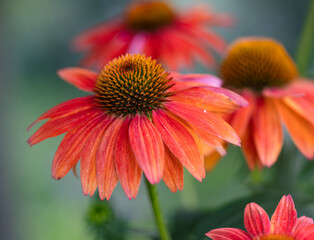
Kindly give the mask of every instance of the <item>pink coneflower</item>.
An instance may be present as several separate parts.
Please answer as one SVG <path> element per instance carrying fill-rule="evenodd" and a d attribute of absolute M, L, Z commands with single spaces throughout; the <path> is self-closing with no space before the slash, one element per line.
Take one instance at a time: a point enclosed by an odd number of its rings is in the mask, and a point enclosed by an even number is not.
<path fill-rule="evenodd" d="M 287 196 L 283 196 L 270 220 L 265 210 L 255 203 L 251 203 L 246 206 L 244 214 L 244 224 L 247 232 L 239 229 L 231 228 L 221 228 L 212 230 L 205 235 L 214 240 L 314 240 L 314 228 L 313 219 L 303 216 L 297 219 L 297 214 L 292 197 L 289 195 Z"/>
<path fill-rule="evenodd" d="M 217 14 L 210 10 L 205 6 L 194 7 L 185 12 L 177 12 L 165 1 L 153 1 L 134 1 L 126 8 L 123 14 L 109 21 L 94 27 L 77 37 L 74 42 L 74 47 L 79 50 L 86 50 L 87 53 L 82 62 L 84 66 L 100 68 L 110 60 L 126 53 L 142 53 L 160 61 L 170 68 L 174 70 L 181 66 L 192 67 L 195 59 L 199 60 L 204 66 L 210 66 L 214 63 L 214 59 L 209 50 L 210 49 L 222 54 L 226 45 L 224 39 L 214 32 L 211 28 L 216 26 L 221 27 L 232 25 L 232 18 L 223 14 Z"/>
<path fill-rule="evenodd" d="M 99 194 L 101 199 L 109 198 L 119 180 L 129 200 L 136 197 L 143 172 L 150 183 L 156 185 L 162 178 L 172 192 L 183 189 L 183 166 L 200 182 L 205 176 L 204 162 L 200 137 L 214 146 L 220 145 L 220 139 L 239 145 L 239 139 L 234 130 L 215 112 L 229 112 L 245 102 L 241 97 L 228 90 L 217 87 L 211 87 L 206 84 L 194 82 L 197 80 L 204 80 L 205 75 L 189 75 L 185 77 L 173 73 L 173 79 L 157 61 L 140 55 L 131 55 L 127 54 L 108 63 L 98 75 L 91 71 L 79 68 L 68 68 L 58 71 L 59 75 L 68 82 L 85 91 L 94 92 L 91 96 L 78 98 L 62 103 L 51 109 L 38 118 L 32 125 L 40 120 L 49 119 L 27 140 L 30 145 L 36 144 L 48 138 L 66 133 L 54 157 L 52 169 L 52 174 L 55 179 L 63 178 L 81 159 L 80 176 L 84 195 L 92 195 L 98 186 Z M 207 74 L 207 80 L 212 77 Z M 180 77 L 186 80 L 180 82 Z"/>

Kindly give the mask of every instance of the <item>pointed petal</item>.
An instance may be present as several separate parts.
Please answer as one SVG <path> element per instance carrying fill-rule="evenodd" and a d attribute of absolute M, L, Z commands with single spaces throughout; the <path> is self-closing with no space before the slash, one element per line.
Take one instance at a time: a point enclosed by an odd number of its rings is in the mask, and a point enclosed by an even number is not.
<path fill-rule="evenodd" d="M 280 118 L 277 113 L 274 103 L 271 99 L 265 99 L 261 98 L 257 100 L 255 112 L 253 114 L 253 137 L 257 152 L 261 162 L 264 166 L 271 167 L 275 163 L 282 148 L 283 142 L 283 134 L 281 125 Z"/>
<path fill-rule="evenodd" d="M 276 106 L 280 115 L 280 116 L 284 123 L 292 139 L 298 148 L 307 158 L 312 159 L 314 158 L 314 125 L 308 122 L 308 121 L 288 107 L 283 101 L 276 101 Z"/>
<path fill-rule="evenodd" d="M 47 111 L 43 114 L 26 129 L 29 130 L 32 128 L 33 124 L 34 125 L 39 121 L 49 118 L 53 118 L 68 114 L 69 114 L 89 108 L 91 108 L 93 105 L 94 100 L 94 96 L 86 96 L 88 97 L 84 97 L 72 99 L 62 103 L 54 107 Z"/>
<path fill-rule="evenodd" d="M 270 221 L 268 216 L 264 209 L 255 203 L 251 203 L 246 206 L 244 214 L 244 223 L 245 227 L 250 234 L 254 237 L 256 237 L 269 234 L 270 230 Z"/>
<path fill-rule="evenodd" d="M 244 154 L 245 158 L 249 168 L 252 170 L 256 167 L 262 168 L 260 167 L 263 165 L 261 165 L 256 148 L 253 138 L 252 133 L 251 127 L 249 127 L 245 133 L 242 139 L 242 150 Z"/>
<path fill-rule="evenodd" d="M 130 119 L 125 119 L 117 135 L 115 147 L 115 163 L 118 176 L 122 187 L 126 195 L 129 199 L 136 198 L 139 188 L 141 179 L 142 171 L 136 160 L 134 155 L 132 151 L 129 139 L 129 131 Z"/>
<path fill-rule="evenodd" d="M 172 192 L 176 192 L 178 188 L 180 190 L 182 190 L 184 186 L 183 176 L 183 166 L 177 158 L 173 155 L 169 149 L 165 146 L 165 163 L 163 175 L 163 180 L 168 187 Z"/>
<path fill-rule="evenodd" d="M 163 174 L 165 157 L 164 154 L 164 147 L 163 142 L 157 130 L 150 120 L 144 115 L 140 116 L 135 116 L 130 125 L 129 130 L 130 143 L 134 154 L 137 161 L 144 173 L 146 177 L 151 184 L 157 184 L 161 179 Z"/>
<path fill-rule="evenodd" d="M 160 134 L 164 142 L 170 150 L 196 179 L 200 181 L 205 177 L 205 172 L 203 158 L 200 153 L 199 148 L 193 137 L 189 131 L 180 123 L 171 117 L 166 114 L 162 111 L 153 111 L 153 122 Z"/>
<path fill-rule="evenodd" d="M 99 148 L 100 143 L 103 137 L 105 131 L 109 125 L 112 121 L 112 119 L 103 119 L 100 124 L 96 126 L 88 139 L 85 144 L 82 152 L 80 172 L 82 188 L 84 195 L 88 195 L 88 193 L 91 197 L 94 193 L 97 187 L 96 161 L 96 155 Z"/>
<path fill-rule="evenodd" d="M 249 234 L 242 230 L 233 228 L 219 228 L 221 229 L 216 229 L 209 231 L 211 232 L 205 233 L 207 234 L 205 235 L 214 240 L 252 240 Z"/>
<path fill-rule="evenodd" d="M 106 129 L 99 145 L 98 150 L 96 154 L 96 166 L 97 180 L 99 195 L 101 200 L 105 199 L 109 200 L 113 191 L 115 187 L 118 182 L 118 177 L 116 171 L 114 157 L 114 147 L 116 143 L 116 136 L 124 120 L 121 118 L 116 118 Z"/>
<path fill-rule="evenodd" d="M 310 225 L 313 225 L 313 232 L 314 234 L 314 230 L 313 219 L 303 216 L 299 218 L 298 218 L 294 227 L 293 232 L 293 236 L 291 236 L 295 239 L 300 239 L 299 236 L 301 236 L 304 231 L 304 228 Z"/>
<path fill-rule="evenodd" d="M 278 205 L 271 219 L 271 228 L 270 233 L 273 234 L 279 234 L 277 235 L 283 234 L 289 236 L 292 234 L 293 227 L 295 226 L 297 218 L 297 214 L 296 211 L 292 197 L 289 195 L 287 196 L 283 196 Z"/>
<path fill-rule="evenodd" d="M 52 168 L 52 178 L 59 179 L 65 176 L 72 167 L 74 167 L 80 158 L 83 147 L 86 141 L 93 130 L 95 126 L 97 126 L 102 120 L 103 116 L 99 113 L 96 117 L 92 117 L 85 123 L 81 124 L 67 133 L 63 139 L 55 154 L 53 161 Z"/>
<path fill-rule="evenodd" d="M 48 138 L 54 137 L 69 131 L 77 126 L 82 123 L 88 121 L 93 115 L 97 114 L 98 110 L 90 109 L 84 109 L 84 110 L 68 114 L 57 118 L 53 118 L 49 120 L 38 129 L 27 141 L 31 146 L 40 142 Z"/>
<path fill-rule="evenodd" d="M 57 72 L 60 77 L 61 78 L 67 82 L 71 84 L 84 91 L 92 92 L 94 90 L 98 74 L 92 71 L 83 68 L 73 67 L 68 67 L 70 68 L 65 68 L 60 70 Z"/>
<path fill-rule="evenodd" d="M 208 132 L 219 137 L 220 138 L 237 145 L 240 145 L 240 139 L 230 125 L 225 122 L 222 118 L 215 114 L 202 109 L 197 107 L 175 102 L 168 102 L 166 106 L 171 112 L 178 116 L 182 118 L 191 124 L 203 129 L 203 130 Z"/>

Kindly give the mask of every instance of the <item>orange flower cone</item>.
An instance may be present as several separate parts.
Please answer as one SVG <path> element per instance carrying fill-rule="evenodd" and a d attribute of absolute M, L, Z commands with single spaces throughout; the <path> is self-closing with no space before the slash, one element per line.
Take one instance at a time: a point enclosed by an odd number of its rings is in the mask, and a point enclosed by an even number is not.
<path fill-rule="evenodd" d="M 134 1 L 126 8 L 123 14 L 107 22 L 98 25 L 83 33 L 76 37 L 73 44 L 76 49 L 87 52 L 81 63 L 84 66 L 100 68 L 110 60 L 126 53 L 142 53 L 162 62 L 169 68 L 174 70 L 180 67 L 192 67 L 196 59 L 206 66 L 210 66 L 214 64 L 214 59 L 209 50 L 213 50 L 219 53 L 223 53 L 226 45 L 225 40 L 212 30 L 211 27 L 223 27 L 232 25 L 233 20 L 230 16 L 223 14 L 217 14 L 210 10 L 205 6 L 200 6 L 194 7 L 185 12 L 177 12 L 169 5 L 167 1 Z"/>
<path fill-rule="evenodd" d="M 271 219 L 270 220 L 265 210 L 255 203 L 251 203 L 246 206 L 244 214 L 244 224 L 247 232 L 239 229 L 231 228 L 221 228 L 212 230 L 205 235 L 214 240 L 314 240 L 314 228 L 313 219 L 303 216 L 297 219 L 297 214 L 292 197 L 289 195 L 287 196 L 283 196 L 276 209 Z"/>
<path fill-rule="evenodd" d="M 183 189 L 183 166 L 200 182 L 205 177 L 204 160 L 200 137 L 204 136 L 208 139 L 220 139 L 238 145 L 240 141 L 237 135 L 230 125 L 215 113 L 220 112 L 229 112 L 245 104 L 245 100 L 231 91 L 201 83 L 196 80 L 211 82 L 212 77 L 217 84 L 217 78 L 207 75 L 189 75 L 170 74 L 157 62 L 141 55 L 126 55 L 112 61 L 106 65 L 98 75 L 91 71 L 79 68 L 68 68 L 58 71 L 60 77 L 82 90 L 95 93 L 93 95 L 74 99 L 60 104 L 40 116 L 31 126 L 41 120 L 48 119 L 27 141 L 31 146 L 49 138 L 66 133 L 55 155 L 52 166 L 52 176 L 56 179 L 62 178 L 81 160 L 80 176 L 84 195 L 93 195 L 97 187 L 101 199 L 109 199 L 116 185 L 120 181 L 122 187 L 129 200 L 136 197 L 140 184 L 142 172 L 151 184 L 159 183 L 162 178 L 172 192 Z"/>
<path fill-rule="evenodd" d="M 224 86 L 235 90 L 249 102 L 248 106 L 240 109 L 231 115 L 229 121 L 240 137 L 242 141 L 242 148 L 250 169 L 263 166 L 270 167 L 275 163 L 282 148 L 283 142 L 283 133 L 282 124 L 285 126 L 295 144 L 304 156 L 312 161 L 314 157 L 314 82 L 300 77 L 299 78 L 297 69 L 293 61 L 281 44 L 272 39 L 264 38 L 245 38 L 237 41 L 231 46 L 228 54 L 221 66 L 221 77 L 224 82 Z"/>

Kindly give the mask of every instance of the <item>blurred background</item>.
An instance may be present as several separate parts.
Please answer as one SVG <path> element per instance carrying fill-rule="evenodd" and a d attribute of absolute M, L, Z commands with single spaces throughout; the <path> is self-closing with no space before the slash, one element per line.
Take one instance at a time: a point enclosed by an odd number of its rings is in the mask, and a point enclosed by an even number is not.
<path fill-rule="evenodd" d="M 128 0 L 92 0 L 88 1 L 76 0 L 8 0 L 0 3 L 0 69 L 1 85 L 0 90 L 1 124 L 0 201 L 0 240 L 62 240 L 66 239 L 89 240 L 95 239 L 94 233 L 87 223 L 87 213 L 93 198 L 83 196 L 79 179 L 70 173 L 60 181 L 51 179 L 51 165 L 54 154 L 63 136 L 47 140 L 30 148 L 26 142 L 36 128 L 26 132 L 27 126 L 46 110 L 66 100 L 85 95 L 56 76 L 56 70 L 77 64 L 82 55 L 73 51 L 70 47 L 71 40 L 83 30 L 122 12 Z M 206 232 L 215 227 L 228 226 L 243 227 L 242 220 L 244 207 L 249 201 L 253 200 L 272 212 L 283 194 L 292 193 L 300 215 L 304 214 L 314 218 L 314 163 L 305 160 L 287 138 L 285 147 L 278 161 L 272 169 L 265 169 L 261 172 L 249 172 L 239 148 L 231 148 L 228 154 L 206 178 L 203 183 L 199 183 L 188 174 L 185 175 L 185 189 L 181 192 L 174 194 L 162 183 L 158 186 L 163 210 L 167 220 L 175 219 L 171 226 L 178 239 L 203 239 Z M 269 36 L 277 39 L 285 45 L 291 56 L 295 57 L 300 36 L 310 1 L 306 0 L 293 1 L 281 0 L 209 0 L 201 1 L 173 0 L 173 4 L 182 9 L 198 3 L 208 4 L 217 12 L 233 14 L 237 21 L 236 25 L 229 29 L 217 29 L 229 43 L 241 36 Z M 156 232 L 150 205 L 146 196 L 146 188 L 142 181 L 137 200 L 129 201 L 118 185 L 109 202 L 115 213 L 122 221 L 131 220 L 130 226 L 133 230 L 128 232 L 128 239 L 152 239 L 140 236 L 144 233 L 155 234 Z M 312 67 L 305 73 L 309 77 L 314 77 L 314 62 L 312 57 Z M 215 73 L 215 69 L 207 69 L 199 67 L 194 71 Z"/>

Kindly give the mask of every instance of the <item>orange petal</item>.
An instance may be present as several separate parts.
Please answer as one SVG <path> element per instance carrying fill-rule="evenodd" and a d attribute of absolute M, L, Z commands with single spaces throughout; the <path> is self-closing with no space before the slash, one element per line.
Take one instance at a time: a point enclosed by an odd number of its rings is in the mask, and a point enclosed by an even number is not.
<path fill-rule="evenodd" d="M 254 203 L 247 204 L 244 214 L 244 224 L 247 231 L 253 236 L 260 236 L 269 234 L 270 230 L 270 220 L 267 213 L 266 214 L 265 210 L 255 203 L 253 202 Z"/>
<path fill-rule="evenodd" d="M 244 154 L 245 158 L 249 168 L 252 170 L 256 167 L 261 167 L 261 163 L 255 146 L 252 134 L 253 134 L 250 126 L 245 132 L 243 137 L 242 140 L 242 150 Z"/>
<path fill-rule="evenodd" d="M 97 187 L 96 161 L 96 155 L 101 141 L 103 137 L 105 131 L 109 125 L 113 121 L 110 119 L 106 119 L 95 127 L 93 131 L 90 136 L 86 142 L 82 152 L 80 172 L 81 180 L 82 187 L 84 195 L 88 195 L 88 193 L 91 197 L 94 193 Z"/>
<path fill-rule="evenodd" d="M 314 125 L 314 117 L 313 119 L 314 113 L 314 101 L 311 101 L 304 97 L 295 98 L 287 97 L 282 100 L 290 107 L 290 108 L 308 121 L 312 124 Z"/>
<path fill-rule="evenodd" d="M 253 126 L 253 137 L 257 152 L 261 162 L 264 166 L 271 167 L 276 161 L 281 150 L 283 142 L 283 134 L 280 119 L 278 115 L 273 101 L 270 99 L 258 98 L 256 104 L 256 108 L 252 118 Z"/>
<path fill-rule="evenodd" d="M 174 119 L 167 115 L 162 111 L 153 111 L 153 122 L 158 130 L 163 140 L 172 153 L 176 156 L 183 165 L 194 177 L 200 181 L 205 177 L 205 172 L 203 158 L 199 150 L 199 148 L 194 138 L 188 130 L 180 123 Z"/>
<path fill-rule="evenodd" d="M 126 195 L 130 200 L 133 198 L 135 199 L 139 188 L 141 179 L 142 171 L 136 160 L 134 155 L 132 151 L 129 139 L 129 129 L 130 121 L 129 119 L 125 119 L 117 135 L 114 153 L 115 153 L 115 163 L 118 176 L 122 187 Z"/>
<path fill-rule="evenodd" d="M 129 134 L 130 142 L 132 149 L 137 161 L 144 173 L 146 177 L 151 184 L 157 184 L 161 179 L 163 174 L 165 157 L 164 154 L 164 147 L 163 142 L 157 130 L 150 120 L 144 115 L 140 116 L 136 115 L 132 121 L 129 128 Z"/>
<path fill-rule="evenodd" d="M 52 178 L 59 179 L 65 176 L 68 172 L 78 161 L 80 159 L 82 150 L 85 143 L 95 126 L 96 126 L 102 121 L 102 117 L 104 117 L 99 115 L 95 118 L 89 119 L 87 123 L 83 123 L 78 126 L 70 131 L 66 134 L 56 152 L 53 160 L 52 169 Z"/>
<path fill-rule="evenodd" d="M 309 122 L 301 116 L 288 107 L 283 101 L 276 101 L 276 106 L 279 112 L 280 116 L 284 123 L 292 139 L 296 145 L 299 149 L 307 158 L 312 159 L 314 158 L 314 125 Z"/>
<path fill-rule="evenodd" d="M 205 156 L 204 160 L 205 166 L 206 171 L 208 172 L 214 169 L 214 168 L 222 157 L 223 156 L 226 154 L 224 148 L 224 153 L 222 149 L 216 150 L 218 149 L 207 144 L 203 144 L 206 145 L 203 147 L 204 151 L 204 156 Z M 227 147 L 225 143 L 225 148 Z"/>
<path fill-rule="evenodd" d="M 297 220 L 297 214 L 294 203 L 292 198 L 289 194 L 288 196 L 283 196 L 278 205 L 271 219 L 271 228 L 270 233 L 273 234 L 283 235 L 290 236 L 295 225 Z"/>
<path fill-rule="evenodd" d="M 104 133 L 99 146 L 98 150 L 96 154 L 96 166 L 97 180 L 99 195 L 101 200 L 105 199 L 109 200 L 114 189 L 118 181 L 118 177 L 116 171 L 114 159 L 114 148 L 116 140 L 116 136 L 124 120 L 121 118 L 116 118 L 108 127 Z"/>
<path fill-rule="evenodd" d="M 215 114 L 202 109 L 197 107 L 175 102 L 168 102 L 166 106 L 171 112 L 177 115 L 185 120 L 191 124 L 196 126 L 218 137 L 236 145 L 240 145 L 240 139 L 230 125 L 225 122 L 222 118 Z"/>
<path fill-rule="evenodd" d="M 94 90 L 97 77 L 98 74 L 94 72 L 87 69 L 75 67 L 68 67 L 70 68 L 65 68 L 60 70 L 57 72 L 60 77 L 67 82 L 71 84 L 84 91 L 92 92 Z"/>
<path fill-rule="evenodd" d="M 176 192 L 178 190 L 176 189 L 182 190 L 184 186 L 183 176 L 183 166 L 177 158 L 171 153 L 169 149 L 165 146 L 165 163 L 163 175 L 163 180 L 168 187 L 172 192 Z"/>

